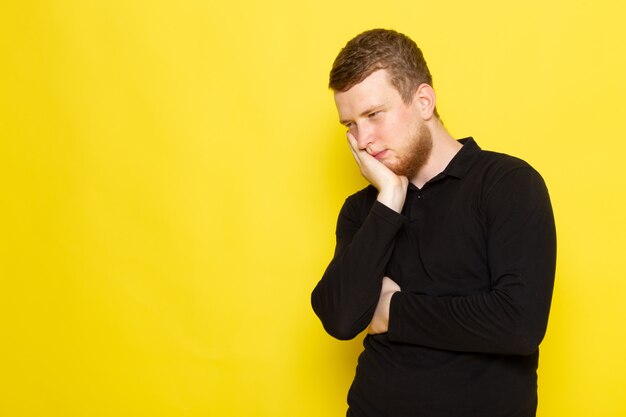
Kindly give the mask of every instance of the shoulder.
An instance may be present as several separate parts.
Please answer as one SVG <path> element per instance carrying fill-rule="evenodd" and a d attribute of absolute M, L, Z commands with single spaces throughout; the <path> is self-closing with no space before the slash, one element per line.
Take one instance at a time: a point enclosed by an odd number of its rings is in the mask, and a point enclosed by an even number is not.
<path fill-rule="evenodd" d="M 484 192 L 488 194 L 493 188 L 505 185 L 509 187 L 520 185 L 529 181 L 534 182 L 543 182 L 541 175 L 527 162 L 519 158 L 507 154 L 491 151 L 482 150 L 479 155 L 475 164 L 472 170 L 472 174 L 478 178 L 482 183 Z"/>
<path fill-rule="evenodd" d="M 482 151 L 480 158 L 476 166 L 478 175 L 477 179 L 480 184 L 480 207 L 487 217 L 489 223 L 502 219 L 508 221 L 515 217 L 527 220 L 532 217 L 552 217 L 551 204 L 548 189 L 542 176 L 528 163 L 522 159 L 505 154 L 489 151 Z"/>
<path fill-rule="evenodd" d="M 364 219 L 367 215 L 376 200 L 378 192 L 372 185 L 369 185 L 346 198 L 342 210 L 342 214 L 347 215 L 352 218 Z"/>
<path fill-rule="evenodd" d="M 519 169 L 534 169 L 527 162 L 517 157 L 506 154 L 492 151 L 481 150 L 476 165 L 482 171 L 487 174 L 496 176 L 501 175 L 505 175 L 510 172 Z"/>
<path fill-rule="evenodd" d="M 337 235 L 348 234 L 354 233 L 361 225 L 365 220 L 372 206 L 376 200 L 377 192 L 375 188 L 370 185 L 355 193 L 346 198 L 339 213 L 336 231 Z"/>
<path fill-rule="evenodd" d="M 352 204 L 358 204 L 356 205 L 371 203 L 369 204 L 373 204 L 373 202 L 376 198 L 377 194 L 377 191 L 375 187 L 371 185 L 369 185 L 364 188 L 347 197 L 345 202 L 349 202 Z"/>

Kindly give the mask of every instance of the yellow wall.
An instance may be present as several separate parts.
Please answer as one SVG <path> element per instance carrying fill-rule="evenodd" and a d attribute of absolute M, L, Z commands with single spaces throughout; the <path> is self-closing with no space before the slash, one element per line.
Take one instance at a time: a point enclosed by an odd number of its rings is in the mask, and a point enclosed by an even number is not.
<path fill-rule="evenodd" d="M 384 2 L 364 0 L 298 2 L 250 1 L 4 1 L 0 3 L 0 346 L 0 416 L 286 416 L 339 416 L 345 414 L 345 399 L 361 341 L 337 342 L 325 334 L 309 306 L 309 295 L 333 252 L 335 217 L 345 197 L 364 185 L 348 152 L 326 84 L 329 67 L 340 47 L 357 32 L 374 27 L 391 27 L 409 34 L 423 48 L 434 75 L 441 115 L 454 136 L 474 135 L 483 148 L 507 152 L 528 160 L 545 176 L 551 190 L 559 234 L 558 274 L 551 320 L 541 354 L 539 416 L 626 416 L 626 267 L 625 113 L 626 35 L 623 2 L 569 0 Z"/>

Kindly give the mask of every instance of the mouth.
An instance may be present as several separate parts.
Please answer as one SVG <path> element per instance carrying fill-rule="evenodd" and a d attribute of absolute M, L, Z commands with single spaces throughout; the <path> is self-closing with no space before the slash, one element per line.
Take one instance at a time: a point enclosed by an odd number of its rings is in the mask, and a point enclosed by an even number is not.
<path fill-rule="evenodd" d="M 388 150 L 382 150 L 382 151 L 372 154 L 372 156 L 378 160 L 381 160 L 386 155 L 387 151 Z"/>

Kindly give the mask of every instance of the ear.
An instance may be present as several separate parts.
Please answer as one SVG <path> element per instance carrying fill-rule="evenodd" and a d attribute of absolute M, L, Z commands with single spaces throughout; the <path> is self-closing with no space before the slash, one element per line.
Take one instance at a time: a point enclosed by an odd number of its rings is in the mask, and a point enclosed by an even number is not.
<path fill-rule="evenodd" d="M 429 85 L 423 82 L 418 88 L 415 93 L 413 100 L 415 104 L 423 119 L 424 120 L 429 120 L 433 117 L 436 104 L 436 95 L 434 89 Z"/>

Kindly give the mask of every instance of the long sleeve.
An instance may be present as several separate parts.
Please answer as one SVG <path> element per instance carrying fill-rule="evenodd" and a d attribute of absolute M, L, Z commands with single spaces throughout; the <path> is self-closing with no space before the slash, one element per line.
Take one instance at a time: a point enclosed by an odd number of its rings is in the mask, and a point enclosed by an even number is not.
<path fill-rule="evenodd" d="M 489 275 L 490 290 L 466 295 L 436 296 L 404 291 L 394 294 L 391 302 L 388 337 L 391 341 L 415 344 L 440 349 L 455 351 L 526 355 L 535 352 L 545 333 L 551 300 L 556 260 L 556 238 L 554 221 L 549 196 L 542 178 L 529 166 L 510 171 L 485 192 L 481 214 L 485 220 L 486 253 Z"/>
<path fill-rule="evenodd" d="M 313 291 L 311 298 L 312 306 L 327 332 L 334 337 L 343 340 L 352 339 L 367 327 L 372 317 L 379 297 L 385 269 L 393 250 L 395 236 L 404 222 L 404 216 L 373 200 L 375 195 L 370 188 L 360 192 L 369 194 L 370 199 L 350 198 L 346 200 L 339 215 L 336 232 L 336 247 L 334 256 L 321 279 Z"/>

